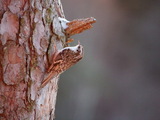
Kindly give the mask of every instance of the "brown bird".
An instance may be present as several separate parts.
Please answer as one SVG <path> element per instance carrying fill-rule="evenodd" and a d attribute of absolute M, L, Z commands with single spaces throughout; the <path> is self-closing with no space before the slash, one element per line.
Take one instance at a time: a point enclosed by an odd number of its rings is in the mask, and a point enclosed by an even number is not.
<path fill-rule="evenodd" d="M 77 62 L 83 58 L 83 46 L 79 43 L 78 45 L 71 47 L 66 47 L 59 51 L 56 51 L 53 57 L 53 61 L 49 68 L 47 72 L 48 72 L 48 73 L 47 77 L 43 80 L 40 88 L 43 88 L 52 78 L 57 76 L 59 75 L 68 69 L 73 65 L 77 63 Z"/>

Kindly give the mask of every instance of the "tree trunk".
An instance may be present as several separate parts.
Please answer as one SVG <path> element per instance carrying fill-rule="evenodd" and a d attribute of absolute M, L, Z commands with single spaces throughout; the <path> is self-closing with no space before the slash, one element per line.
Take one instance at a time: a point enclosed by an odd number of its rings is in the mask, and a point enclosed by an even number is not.
<path fill-rule="evenodd" d="M 0 64 L 0 120 L 21 120 L 25 119 L 30 120 L 53 120 L 55 113 L 55 105 L 56 101 L 58 76 L 54 78 L 42 89 L 38 89 L 42 82 L 45 77 L 45 72 L 46 70 L 52 62 L 52 59 L 55 48 L 53 47 L 55 44 L 57 49 L 62 49 L 64 46 L 64 42 L 66 38 L 63 32 L 62 27 L 59 21 L 59 17 L 64 18 L 64 16 L 60 0 L 0 0 Z"/>

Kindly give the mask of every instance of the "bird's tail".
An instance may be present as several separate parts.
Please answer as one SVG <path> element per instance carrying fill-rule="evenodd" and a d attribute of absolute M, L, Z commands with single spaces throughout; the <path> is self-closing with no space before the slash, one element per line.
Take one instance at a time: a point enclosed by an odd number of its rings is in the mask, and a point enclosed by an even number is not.
<path fill-rule="evenodd" d="M 46 78 L 42 81 L 42 83 L 40 87 L 40 89 L 47 85 L 48 82 L 54 77 L 55 77 L 56 73 L 55 75 L 55 71 L 54 73 L 52 72 L 50 72 Z"/>

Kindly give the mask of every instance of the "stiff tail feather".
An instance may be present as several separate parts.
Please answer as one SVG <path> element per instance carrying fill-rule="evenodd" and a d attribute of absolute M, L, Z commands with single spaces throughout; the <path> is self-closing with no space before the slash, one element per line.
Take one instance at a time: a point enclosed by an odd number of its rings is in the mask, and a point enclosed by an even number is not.
<path fill-rule="evenodd" d="M 42 82 L 41 87 L 40 85 L 40 89 L 47 85 L 47 84 L 55 75 L 55 73 L 51 72 L 50 72 L 48 76 L 47 75 L 47 79 L 46 77 Z"/>

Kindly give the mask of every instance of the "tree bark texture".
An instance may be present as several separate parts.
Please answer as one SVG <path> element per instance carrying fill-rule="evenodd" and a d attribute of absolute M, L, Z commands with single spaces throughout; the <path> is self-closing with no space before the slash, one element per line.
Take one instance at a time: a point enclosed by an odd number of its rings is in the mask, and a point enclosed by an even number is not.
<path fill-rule="evenodd" d="M 53 120 L 54 118 L 55 105 L 56 101 L 58 76 L 50 81 L 43 89 L 39 90 L 41 83 L 45 77 L 45 72 L 48 67 L 51 63 L 52 58 L 54 51 L 54 45 L 56 45 L 57 49 L 62 49 L 64 46 L 65 37 L 60 23 L 58 17 L 64 18 L 64 16 L 60 0 L 0 0 L 0 120 Z"/>

